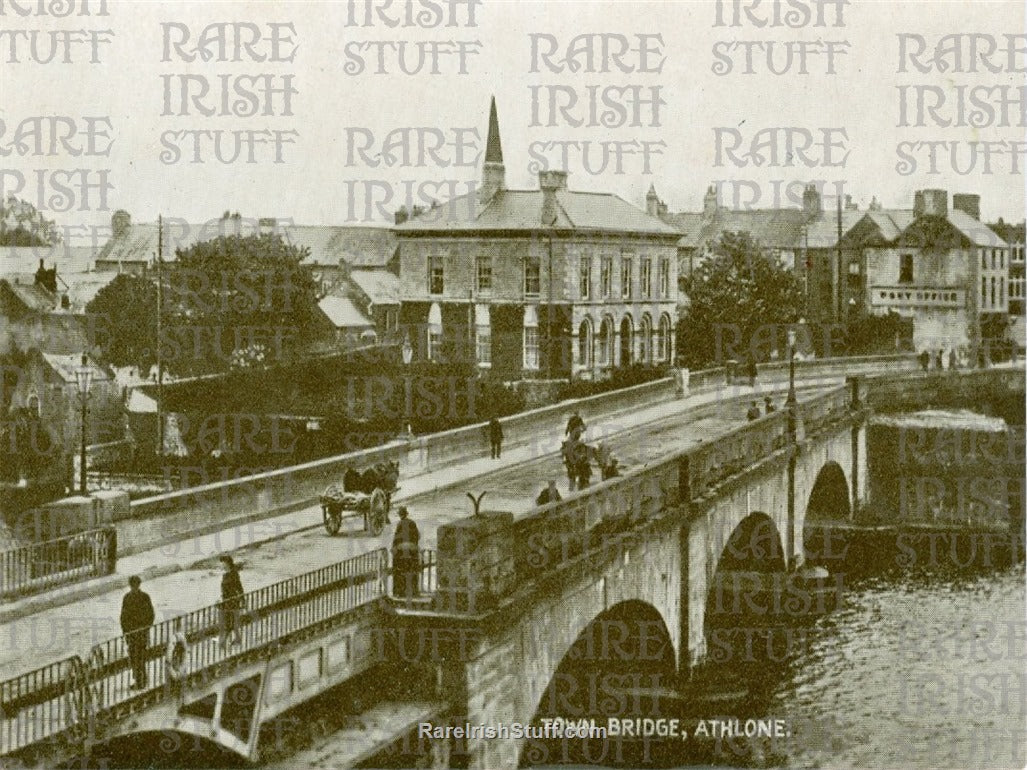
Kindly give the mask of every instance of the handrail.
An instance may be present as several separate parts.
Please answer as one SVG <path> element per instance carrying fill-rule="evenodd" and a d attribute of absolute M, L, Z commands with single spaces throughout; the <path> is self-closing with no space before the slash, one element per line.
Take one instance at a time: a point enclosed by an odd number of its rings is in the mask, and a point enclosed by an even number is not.
<path fill-rule="evenodd" d="M 39 543 L 31 543 L 0 552 L 0 597 L 7 598 L 40 592 L 64 584 L 78 581 L 83 578 L 111 574 L 116 567 L 116 527 L 109 526 L 75 533 Z"/>
<path fill-rule="evenodd" d="M 168 678 L 163 653 L 169 641 L 181 630 L 189 644 L 186 672 L 191 678 L 234 658 L 271 646 L 286 636 L 337 617 L 384 596 L 388 559 L 386 549 L 378 549 L 243 594 L 243 610 L 236 612 L 222 601 L 151 626 L 144 658 L 148 682 L 146 689 L 130 691 L 132 672 L 124 635 L 94 645 L 86 662 L 77 655 L 0 682 L 0 756 L 85 724 L 101 712 L 144 695 L 150 699 L 167 697 Z M 215 637 L 222 633 L 223 625 L 232 612 L 239 631 L 239 643 L 222 645 Z"/>

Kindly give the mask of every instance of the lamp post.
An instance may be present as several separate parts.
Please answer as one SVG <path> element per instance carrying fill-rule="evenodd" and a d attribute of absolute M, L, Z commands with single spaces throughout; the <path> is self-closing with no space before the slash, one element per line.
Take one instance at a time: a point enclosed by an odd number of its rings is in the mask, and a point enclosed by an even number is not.
<path fill-rule="evenodd" d="M 87 405 L 92 376 L 92 371 L 88 364 L 87 356 L 83 354 L 80 368 L 75 371 L 77 388 L 81 403 L 81 435 L 80 458 L 80 494 L 86 496 L 88 492 L 87 487 Z"/>
<path fill-rule="evenodd" d="M 412 409 L 412 385 L 409 370 L 413 355 L 413 348 L 408 334 L 405 338 L 401 349 L 402 359 L 404 366 L 404 422 L 406 435 L 411 435 L 410 417 Z"/>
<path fill-rule="evenodd" d="M 790 437 L 794 440 L 796 427 L 796 420 L 797 402 L 795 386 L 795 359 L 797 335 L 797 328 L 801 328 L 806 321 L 801 317 L 796 326 L 789 329 L 787 333 L 789 368 L 789 384 L 786 405 L 788 416 L 788 424 Z"/>

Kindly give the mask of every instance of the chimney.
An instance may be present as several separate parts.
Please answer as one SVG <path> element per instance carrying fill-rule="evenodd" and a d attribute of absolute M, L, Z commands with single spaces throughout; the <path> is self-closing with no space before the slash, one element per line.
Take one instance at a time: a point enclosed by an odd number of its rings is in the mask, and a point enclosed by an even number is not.
<path fill-rule="evenodd" d="M 57 294 L 57 271 L 56 267 L 49 270 L 45 269 L 44 264 L 44 260 L 40 259 L 38 268 L 34 277 L 34 283 L 53 294 Z"/>
<path fill-rule="evenodd" d="M 495 99 L 493 95 L 491 100 L 486 151 L 482 174 L 482 184 L 478 192 L 478 204 L 484 204 L 491 200 L 497 192 L 505 188 L 505 175 Z"/>
<path fill-rule="evenodd" d="M 881 211 L 882 207 L 880 203 L 875 196 L 873 196 L 871 202 L 868 207 L 870 211 Z"/>
<path fill-rule="evenodd" d="M 554 225 L 558 217 L 559 207 L 556 195 L 556 191 L 567 188 L 567 172 L 554 170 L 539 171 L 539 184 L 543 194 L 543 203 L 541 215 L 541 221 L 543 225 Z"/>
<path fill-rule="evenodd" d="M 126 236 L 131 226 L 131 216 L 127 211 L 119 209 L 113 213 L 111 218 L 112 238 L 118 238 Z"/>
<path fill-rule="evenodd" d="M 807 184 L 803 193 L 803 210 L 806 216 L 810 218 L 814 218 L 822 213 L 822 203 L 821 196 L 815 184 Z"/>
<path fill-rule="evenodd" d="M 258 219 L 258 231 L 260 235 L 274 234 L 277 230 L 277 222 L 276 218 L 270 217 L 266 217 Z"/>
<path fill-rule="evenodd" d="M 409 214 L 404 204 L 395 212 L 394 217 L 394 224 L 399 225 L 405 223 L 409 218 Z"/>
<path fill-rule="evenodd" d="M 659 201 L 657 209 L 657 215 L 661 217 L 668 214 L 668 208 L 667 204 L 662 201 Z"/>
<path fill-rule="evenodd" d="M 705 193 L 703 201 L 703 214 L 708 217 L 714 216 L 719 209 L 717 189 L 715 185 L 710 185 Z"/>
<path fill-rule="evenodd" d="M 919 212 L 917 215 L 917 207 L 915 201 L 914 212 L 915 216 L 926 216 L 944 218 L 948 216 L 948 195 L 946 190 L 938 189 L 927 189 L 917 192 L 917 199 L 919 202 Z"/>
<path fill-rule="evenodd" d="M 659 212 L 660 200 L 656 192 L 653 184 L 652 183 L 646 196 L 646 210 L 649 215 L 654 216 L 658 216 Z"/>
<path fill-rule="evenodd" d="M 858 204 L 852 201 L 852 197 L 851 194 L 846 194 L 844 207 L 846 211 L 858 211 Z"/>
<path fill-rule="evenodd" d="M 952 198 L 952 206 L 954 210 L 958 210 L 964 212 L 975 220 L 980 220 L 980 195 L 974 194 L 954 194 Z"/>
<path fill-rule="evenodd" d="M 916 191 L 914 195 L 914 200 L 913 213 L 915 219 L 923 216 L 925 204 L 923 191 Z"/>

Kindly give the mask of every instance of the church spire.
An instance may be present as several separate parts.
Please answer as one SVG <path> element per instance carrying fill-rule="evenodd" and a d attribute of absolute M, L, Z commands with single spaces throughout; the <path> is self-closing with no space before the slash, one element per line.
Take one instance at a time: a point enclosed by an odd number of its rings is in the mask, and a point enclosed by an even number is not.
<path fill-rule="evenodd" d="M 493 95 L 491 100 L 487 143 L 485 157 L 482 172 L 482 182 L 478 192 L 479 203 L 484 204 L 491 200 L 497 193 L 505 187 L 505 175 L 495 99 Z"/>
<path fill-rule="evenodd" d="M 497 111 L 494 95 L 491 100 L 488 131 L 487 145 L 485 157 L 485 163 L 503 163 L 503 158 L 499 131 Z"/>

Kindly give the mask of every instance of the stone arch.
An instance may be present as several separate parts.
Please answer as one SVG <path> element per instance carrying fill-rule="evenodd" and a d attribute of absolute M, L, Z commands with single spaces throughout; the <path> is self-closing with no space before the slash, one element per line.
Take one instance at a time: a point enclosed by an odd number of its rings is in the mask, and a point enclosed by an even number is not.
<path fill-rule="evenodd" d="M 541 725 L 543 719 L 568 718 L 594 719 L 597 725 L 603 725 L 609 716 L 631 717 L 643 695 L 651 700 L 653 692 L 673 693 L 677 677 L 677 654 L 666 620 L 654 605 L 640 599 L 629 599 L 618 603 L 600 613 L 582 628 L 553 670 L 548 683 L 535 706 L 529 725 Z M 545 762 L 555 743 L 528 738 L 518 748 L 518 765 L 522 767 Z M 581 758 L 593 762 L 602 758 L 592 752 L 603 753 L 605 739 L 595 739 L 588 755 Z M 610 713 L 622 705 L 628 713 Z M 580 744 L 585 742 L 577 739 L 568 743 Z"/>
<path fill-rule="evenodd" d="M 822 466 L 818 472 L 806 503 L 802 527 L 804 562 L 810 564 L 823 564 L 825 558 L 830 558 L 830 549 L 829 544 L 821 531 L 811 529 L 809 523 L 827 520 L 848 520 L 851 512 L 851 499 L 850 486 L 844 470 L 837 461 L 829 460 Z"/>
<path fill-rule="evenodd" d="M 634 328 L 633 321 L 629 313 L 624 315 L 619 326 L 619 366 L 629 366 L 633 363 L 634 333 Z"/>
<path fill-rule="evenodd" d="M 752 615 L 759 615 L 765 604 L 764 589 L 773 585 L 771 575 L 785 575 L 786 561 L 782 533 L 772 517 L 758 510 L 745 516 L 734 528 L 710 571 L 712 576 L 707 592 L 703 623 L 703 632 L 709 649 L 717 648 L 727 636 L 719 640 L 712 638 L 719 633 L 733 633 L 738 629 L 749 628 L 753 623 Z"/>
<path fill-rule="evenodd" d="M 594 326 L 591 317 L 586 315 L 582 320 L 579 326 L 578 333 L 578 362 L 581 367 L 590 369 L 594 363 L 594 350 L 593 343 Z"/>

